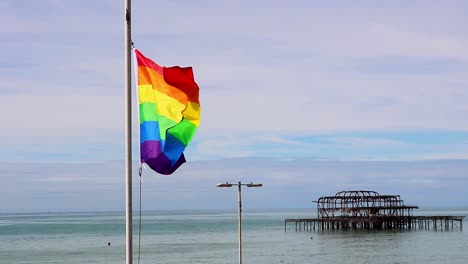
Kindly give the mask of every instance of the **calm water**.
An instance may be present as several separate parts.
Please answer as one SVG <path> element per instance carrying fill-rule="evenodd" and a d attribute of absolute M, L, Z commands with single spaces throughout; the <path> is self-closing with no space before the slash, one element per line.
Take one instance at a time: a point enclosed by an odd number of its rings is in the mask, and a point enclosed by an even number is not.
<path fill-rule="evenodd" d="M 284 219 L 316 216 L 314 210 L 290 210 L 288 211 L 245 211 L 243 215 L 243 247 L 244 263 L 347 263 L 357 264 L 362 263 L 416 263 L 453 264 L 468 263 L 468 231 L 384 231 L 294 232 L 292 228 L 284 233 Z M 125 263 L 125 226 L 123 213 L 69 213 L 65 214 L 0 214 L 0 263 L 94 263 L 98 264 L 111 263 Z M 141 263 L 179 264 L 184 263 L 228 263 L 237 264 L 237 213 L 217 211 L 184 211 L 182 212 L 143 212 L 143 219 L 141 245 Z M 468 215 L 468 210 L 427 211 L 419 210 L 419 214 L 432 215 Z M 134 249 L 138 250 L 138 230 L 135 225 Z M 137 263 L 137 252 L 133 263 Z M 465 230 L 468 225 L 465 220 Z"/>

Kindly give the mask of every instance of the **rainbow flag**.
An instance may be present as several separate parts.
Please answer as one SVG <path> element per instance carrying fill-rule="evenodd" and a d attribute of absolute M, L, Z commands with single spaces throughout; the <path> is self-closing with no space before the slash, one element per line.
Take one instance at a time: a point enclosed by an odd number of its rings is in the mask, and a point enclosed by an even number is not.
<path fill-rule="evenodd" d="M 199 125 L 200 119 L 199 88 L 194 79 L 192 67 L 182 68 L 177 66 L 173 67 L 162 67 L 144 56 L 138 50 L 134 48 L 138 69 L 138 75 L 137 82 L 139 102 L 140 140 L 140 157 L 141 163 L 145 163 L 156 172 L 166 175 L 171 174 L 186 161 L 183 152 L 193 137 Z"/>

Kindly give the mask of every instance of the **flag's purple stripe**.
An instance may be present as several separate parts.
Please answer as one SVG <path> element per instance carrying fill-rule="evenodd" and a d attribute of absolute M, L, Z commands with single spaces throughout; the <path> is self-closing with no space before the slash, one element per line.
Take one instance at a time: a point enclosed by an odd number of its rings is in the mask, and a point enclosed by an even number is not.
<path fill-rule="evenodd" d="M 142 142 L 140 145 L 140 154 L 141 162 L 147 163 L 146 162 L 146 161 L 159 156 L 162 152 L 161 147 L 161 141 L 149 140 L 148 141 Z"/>
<path fill-rule="evenodd" d="M 162 153 L 163 154 L 161 154 L 155 158 L 150 159 L 145 161 L 146 164 L 152 169 L 161 174 L 167 175 L 171 174 L 186 161 L 184 155 L 182 154 L 178 160 L 172 165 L 171 166 L 171 162 L 167 157 L 167 156 Z"/>

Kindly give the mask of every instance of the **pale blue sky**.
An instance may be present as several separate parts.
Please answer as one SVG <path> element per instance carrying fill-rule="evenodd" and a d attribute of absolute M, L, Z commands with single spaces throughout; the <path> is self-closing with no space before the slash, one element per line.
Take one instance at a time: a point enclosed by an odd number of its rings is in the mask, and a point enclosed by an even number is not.
<path fill-rule="evenodd" d="M 291 206 L 308 207 L 307 202 L 317 198 L 317 190 L 329 190 L 324 195 L 352 188 L 371 188 L 377 191 L 392 191 L 425 202 L 419 197 L 436 195 L 446 202 L 432 204 L 450 204 L 455 191 L 466 191 L 459 181 L 466 178 L 457 166 L 467 166 L 468 154 L 468 19 L 464 12 L 468 7 L 465 1 L 145 1 L 133 0 L 133 39 L 137 48 L 162 65 L 193 66 L 196 79 L 201 89 L 202 118 L 199 131 L 186 153 L 189 164 L 166 181 L 171 194 L 181 198 L 184 192 L 187 208 L 208 208 L 230 206 L 206 199 L 205 203 L 190 203 L 197 195 L 187 195 L 189 186 L 175 184 L 178 178 L 186 179 L 188 174 L 200 180 L 199 185 L 210 186 L 226 179 L 263 180 L 266 186 L 279 186 L 289 179 L 269 177 L 279 160 L 288 163 L 301 188 L 310 188 L 311 192 L 296 192 L 292 186 L 287 196 Z M 117 178 L 105 177 L 98 181 L 91 200 L 104 199 L 105 194 L 114 198 L 93 209 L 121 208 L 118 191 L 123 190 L 123 177 L 116 168 L 123 157 L 124 76 L 123 45 L 123 1 L 8 0 L 0 2 L 0 15 L 3 26 L 0 30 L 0 146 L 0 178 L 10 178 L 0 192 L 0 210 L 91 210 L 88 204 L 66 205 L 72 194 L 81 197 L 86 189 L 81 177 L 105 173 L 98 164 L 105 164 Z M 368 165 L 387 170 L 389 165 L 396 167 L 394 177 L 370 175 Z M 305 179 L 331 175 L 336 175 L 319 189 Z M 424 179 L 425 168 L 420 162 L 445 169 Z M 398 184 L 405 175 L 423 177 L 425 185 L 416 180 L 409 184 Z M 160 184 L 160 176 L 147 172 L 146 186 Z M 260 193 L 269 198 L 278 195 L 279 189 L 264 187 Z M 215 171 L 218 175 L 205 178 L 200 174 L 212 174 L 213 159 L 225 169 Z M 150 209 L 176 207 L 176 201 L 163 204 L 154 203 Z M 279 201 L 258 202 L 259 207 L 275 207 Z M 207 197 L 220 195 L 218 189 L 206 189 Z M 53 177 L 43 168 L 58 166 Z M 468 206 L 468 198 L 460 197 L 457 204 Z M 25 187 L 39 178 L 41 187 Z M 22 187 L 29 192 L 28 198 L 20 199 Z M 324 176 L 315 166 L 327 166 Z M 263 160 L 257 165 L 247 161 L 259 159 Z M 453 169 L 457 180 L 449 179 Z M 51 185 L 59 194 L 47 191 Z M 413 163 L 411 171 L 403 164 Z M 19 191 L 4 191 L 7 186 Z M 349 172 L 344 164 L 353 164 Z M 35 205 L 41 196 L 45 201 Z M 308 161 L 299 166 L 300 159 Z"/>

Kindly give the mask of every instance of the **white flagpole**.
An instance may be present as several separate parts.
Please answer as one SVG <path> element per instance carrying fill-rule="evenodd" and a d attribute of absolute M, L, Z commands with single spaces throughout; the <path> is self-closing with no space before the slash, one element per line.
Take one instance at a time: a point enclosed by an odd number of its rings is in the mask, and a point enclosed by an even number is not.
<path fill-rule="evenodd" d="M 132 138 L 131 105 L 131 48 L 132 44 L 131 33 L 131 0 L 125 0 L 125 86 L 126 84 L 125 91 L 125 153 L 126 157 L 125 162 L 125 169 L 126 173 L 125 177 L 126 189 L 126 264 L 133 264 L 132 228 Z"/>

